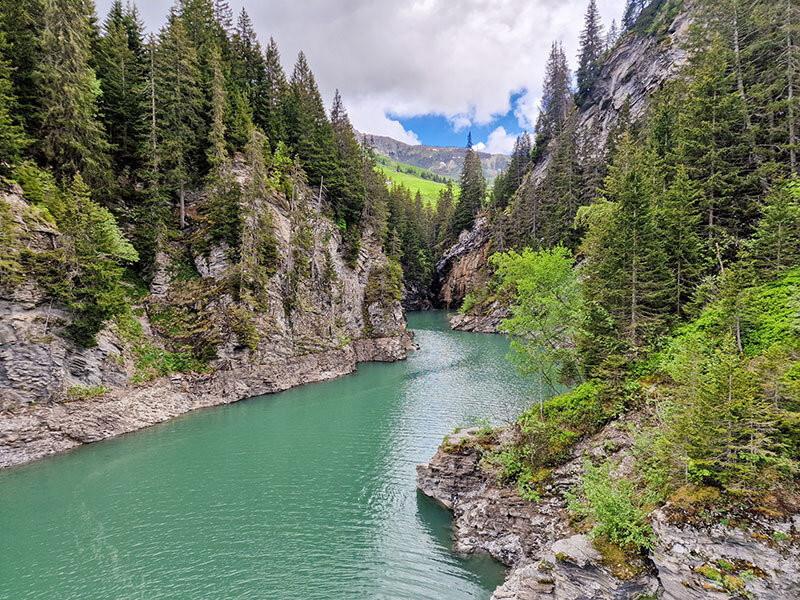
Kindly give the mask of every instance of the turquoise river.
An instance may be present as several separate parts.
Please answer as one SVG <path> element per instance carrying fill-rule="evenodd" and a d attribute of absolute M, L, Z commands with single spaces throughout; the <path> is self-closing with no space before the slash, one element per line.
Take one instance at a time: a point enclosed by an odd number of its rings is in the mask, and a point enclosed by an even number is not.
<path fill-rule="evenodd" d="M 94 600 L 273 599 L 281 600 L 442 599 L 488 598 L 505 575 L 501 566 L 484 556 L 460 557 L 451 552 L 450 515 L 415 490 L 415 465 L 430 459 L 444 435 L 458 426 L 512 418 L 524 408 L 531 389 L 507 363 L 508 342 L 502 337 L 448 331 L 444 313 L 409 314 L 419 348 L 405 363 L 362 365 L 356 375 L 190 414 L 167 423 L 18 468 L 0 472 L 0 599 Z"/>

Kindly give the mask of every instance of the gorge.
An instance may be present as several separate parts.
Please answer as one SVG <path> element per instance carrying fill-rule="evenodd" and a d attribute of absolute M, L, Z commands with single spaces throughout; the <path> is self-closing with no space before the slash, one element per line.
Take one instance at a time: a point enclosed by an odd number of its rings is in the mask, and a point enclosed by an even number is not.
<path fill-rule="evenodd" d="M 282 22 L 289 40 L 301 21 L 327 41 L 310 59 L 301 49 L 288 73 L 275 40 L 244 9 L 236 19 L 226 0 L 177 0 L 154 29 L 133 5 L 114 0 L 99 21 L 92 0 L 0 0 L 0 555 L 0 598 L 370 598 L 534 600 L 790 600 L 800 597 L 800 10 L 797 0 L 619 0 L 621 23 L 605 24 L 598 0 L 524 3 L 363 2 L 281 6 L 309 17 Z M 460 30 L 442 56 L 419 56 L 387 22 L 484 27 L 469 43 L 509 41 L 485 83 L 531 59 L 515 25 L 578 15 L 585 14 L 573 62 L 570 41 L 554 38 L 543 63 L 542 90 L 505 88 L 506 114 L 485 116 L 478 106 L 421 113 L 392 86 L 409 119 L 381 107 L 377 123 L 414 142 L 408 123 L 422 123 L 432 139 L 464 134 L 463 148 L 413 144 L 357 132 L 328 71 L 347 78 L 366 68 L 381 47 L 401 48 L 390 70 L 383 64 L 374 79 L 393 86 L 416 74 L 421 96 L 428 71 L 477 72 L 484 56 L 477 52 L 465 66 L 446 62 L 467 44 Z M 386 92 L 363 95 L 350 79 L 354 115 L 372 118 Z M 467 82 L 443 80 L 436 95 L 475 97 Z M 323 87 L 312 72 L 311 61 L 326 68 Z M 343 25 L 352 39 L 327 39 Z"/>

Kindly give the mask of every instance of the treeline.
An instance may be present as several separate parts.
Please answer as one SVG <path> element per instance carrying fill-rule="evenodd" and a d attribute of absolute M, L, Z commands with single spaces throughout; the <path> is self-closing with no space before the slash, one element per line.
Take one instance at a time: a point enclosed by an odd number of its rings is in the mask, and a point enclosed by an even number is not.
<path fill-rule="evenodd" d="M 560 49 L 554 46 L 536 144 L 547 139 L 548 165 L 539 183 L 520 185 L 495 219 L 499 239 L 511 250 L 493 258 L 498 278 L 494 294 L 505 295 L 514 309 L 504 328 L 513 335 L 521 365 L 545 383 L 540 403 L 519 421 L 520 443 L 494 459 L 526 495 L 533 496 L 545 470 L 558 463 L 573 443 L 631 408 L 646 415 L 637 444 L 635 469 L 626 482 L 613 480 L 610 469 L 591 469 L 574 507 L 614 543 L 638 550 L 651 544 L 644 515 L 670 497 L 693 511 L 741 510 L 759 506 L 768 492 L 789 487 L 797 479 L 800 401 L 800 311 L 800 196 L 797 87 L 800 82 L 800 8 L 796 2 L 702 0 L 693 4 L 695 20 L 690 37 L 688 63 L 678 78 L 654 95 L 645 119 L 632 124 L 624 109 L 603 156 L 592 155 L 575 131 L 576 102 Z M 675 3 L 657 1 L 643 7 L 636 28 L 674 14 Z M 574 392 L 547 401 L 554 388 L 563 383 L 581 383 Z"/>
<path fill-rule="evenodd" d="M 347 260 L 357 261 L 362 233 L 368 229 L 390 232 L 405 225 L 387 227 L 388 191 L 376 182 L 374 156 L 358 142 L 338 91 L 327 112 L 306 57 L 300 52 L 290 76 L 284 72 L 277 44 L 271 39 L 264 49 L 245 10 L 235 18 L 225 0 L 177 0 L 159 33 L 147 37 L 135 6 L 117 1 L 100 24 L 91 0 L 0 0 L 0 175 L 23 184 L 27 196 L 37 198 L 37 191 L 50 190 L 40 204 L 45 208 L 57 192 L 67 214 L 82 210 L 101 215 L 111 234 L 89 230 L 86 244 L 66 243 L 61 261 L 72 268 L 52 270 L 55 295 L 92 323 L 80 329 L 79 339 L 89 344 L 98 328 L 125 304 L 123 278 L 133 274 L 147 282 L 153 274 L 156 256 L 166 245 L 179 239 L 200 249 L 212 242 L 226 242 L 240 261 L 248 206 L 271 185 L 291 194 L 291 182 L 300 178 L 322 192 L 345 241 Z M 236 156 L 245 157 L 265 179 L 249 191 L 241 188 L 230 172 Z M 8 273 L 36 275 L 19 255 L 24 249 L 9 247 Z M 131 241 L 136 252 L 103 253 L 106 234 Z M 398 222 L 414 209 L 413 199 L 395 198 L 404 208 L 393 213 Z M 51 210 L 56 225 L 69 237 L 70 226 Z M 191 212 L 189 204 L 199 190 L 206 195 Z M 274 248 L 261 253 L 275 258 Z"/>

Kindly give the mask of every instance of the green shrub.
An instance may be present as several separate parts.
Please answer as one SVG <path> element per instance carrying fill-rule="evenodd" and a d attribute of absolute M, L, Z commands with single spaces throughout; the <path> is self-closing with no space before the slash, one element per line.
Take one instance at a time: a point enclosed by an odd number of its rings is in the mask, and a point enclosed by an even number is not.
<path fill-rule="evenodd" d="M 653 548 L 654 536 L 647 518 L 647 512 L 642 505 L 642 495 L 637 492 L 632 483 L 628 479 L 612 477 L 612 465 L 609 461 L 598 467 L 586 463 L 583 477 L 576 494 L 571 496 L 569 507 L 572 512 L 588 519 L 592 524 L 591 536 L 596 537 L 601 536 L 624 549 L 635 551 L 641 551 Z"/>
<path fill-rule="evenodd" d="M 70 387 L 67 391 L 67 398 L 70 400 L 87 400 L 101 397 L 108 393 L 110 389 L 102 385 L 94 386 L 87 386 L 77 385 Z"/>

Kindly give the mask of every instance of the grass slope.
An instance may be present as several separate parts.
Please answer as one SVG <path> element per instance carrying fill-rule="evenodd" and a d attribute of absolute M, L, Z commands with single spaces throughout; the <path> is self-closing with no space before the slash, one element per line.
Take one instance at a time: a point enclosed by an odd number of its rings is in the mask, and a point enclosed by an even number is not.
<path fill-rule="evenodd" d="M 401 185 L 409 189 L 414 196 L 419 190 L 425 204 L 435 207 L 438 201 L 439 193 L 446 188 L 446 184 L 433 180 L 437 175 L 425 169 L 404 163 L 401 163 L 385 157 L 378 157 L 378 163 L 377 167 L 394 185 Z M 454 193 L 457 193 L 457 185 L 454 184 Z"/>

